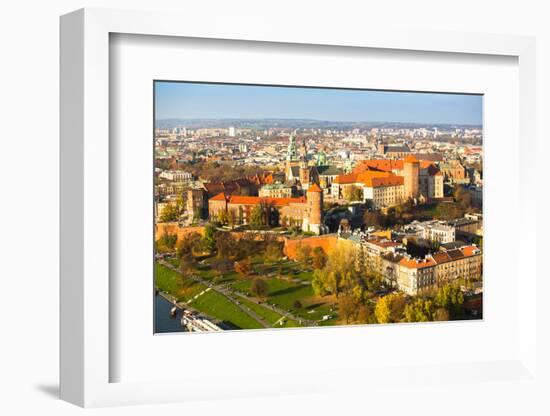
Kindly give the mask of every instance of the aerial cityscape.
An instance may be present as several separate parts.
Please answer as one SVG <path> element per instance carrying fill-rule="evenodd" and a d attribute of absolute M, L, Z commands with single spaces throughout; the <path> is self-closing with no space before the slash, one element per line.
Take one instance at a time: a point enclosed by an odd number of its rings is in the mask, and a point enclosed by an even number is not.
<path fill-rule="evenodd" d="M 216 332 L 228 330 L 265 329 L 468 320 L 483 319 L 483 136 L 481 95 L 455 94 L 155 81 L 154 179 L 155 261 L 154 302 L 155 332 Z"/>

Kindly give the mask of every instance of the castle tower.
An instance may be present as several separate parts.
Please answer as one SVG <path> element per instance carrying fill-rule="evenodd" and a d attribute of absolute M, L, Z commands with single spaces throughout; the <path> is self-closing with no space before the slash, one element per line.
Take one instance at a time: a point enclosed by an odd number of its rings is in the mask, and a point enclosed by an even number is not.
<path fill-rule="evenodd" d="M 419 176 L 420 164 L 418 160 L 414 156 L 410 155 L 404 159 L 403 169 L 404 183 L 404 193 L 406 199 L 410 198 L 417 199 L 419 196 Z"/>
<path fill-rule="evenodd" d="M 307 192 L 307 206 L 309 217 L 307 222 L 309 227 L 309 231 L 313 232 L 317 234 L 322 234 L 323 229 L 322 216 L 323 193 L 320 187 L 316 184 L 312 184 L 309 188 Z"/>
<path fill-rule="evenodd" d="M 300 162 L 299 177 L 300 183 L 303 190 L 307 190 L 309 186 L 310 182 L 310 171 L 306 161 L 303 157 Z"/>

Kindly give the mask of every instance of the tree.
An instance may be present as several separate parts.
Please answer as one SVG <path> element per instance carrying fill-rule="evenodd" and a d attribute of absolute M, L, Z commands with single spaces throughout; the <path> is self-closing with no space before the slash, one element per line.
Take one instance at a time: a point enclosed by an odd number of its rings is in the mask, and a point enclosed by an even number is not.
<path fill-rule="evenodd" d="M 251 274 L 252 268 L 251 262 L 249 258 L 247 258 L 240 261 L 236 262 L 235 261 L 234 267 L 236 272 L 242 277 L 247 277 Z"/>
<path fill-rule="evenodd" d="M 168 233 L 166 229 L 165 229 L 163 233 L 157 242 L 156 246 L 157 250 L 157 252 L 170 252 L 174 250 L 177 242 L 177 235 Z"/>
<path fill-rule="evenodd" d="M 177 244 L 176 249 L 176 254 L 179 260 L 192 261 L 194 257 L 194 254 L 198 253 L 202 251 L 202 239 L 200 235 L 196 232 L 192 232 L 184 235 L 181 239 Z"/>
<path fill-rule="evenodd" d="M 215 225 L 211 223 L 208 223 L 205 227 L 205 229 L 203 239 L 203 243 L 205 250 L 206 250 L 210 253 L 211 253 L 215 250 L 216 246 L 216 235 L 217 229 Z"/>
<path fill-rule="evenodd" d="M 217 219 L 220 224 L 225 225 L 228 223 L 228 214 L 226 210 L 222 209 L 220 209 L 217 213 Z"/>
<path fill-rule="evenodd" d="M 450 320 L 450 316 L 448 311 L 444 308 L 437 308 L 434 313 L 434 315 L 433 317 L 435 321 L 446 321 Z"/>
<path fill-rule="evenodd" d="M 464 297 L 460 289 L 455 287 L 451 285 L 446 285 L 440 288 L 439 288 L 435 297 L 435 301 L 436 305 L 447 310 L 450 316 L 454 318 L 462 316 L 463 310 Z"/>
<path fill-rule="evenodd" d="M 327 256 L 324 251 L 321 247 L 315 247 L 313 250 L 312 260 L 312 264 L 314 269 L 322 269 L 326 266 L 327 260 Z"/>
<path fill-rule="evenodd" d="M 407 304 L 404 311 L 405 318 L 405 322 L 428 322 L 434 320 L 434 303 L 430 300 L 420 299 L 416 299 L 413 303 Z"/>
<path fill-rule="evenodd" d="M 376 323 L 375 322 L 375 317 L 371 308 L 366 304 L 363 304 L 358 307 L 357 314 L 357 323 L 362 324 Z"/>
<path fill-rule="evenodd" d="M 267 243 L 265 251 L 265 259 L 270 262 L 273 262 L 278 260 L 282 257 L 283 253 L 282 248 L 282 244 L 278 242 L 274 241 L 270 241 L 272 242 Z"/>
<path fill-rule="evenodd" d="M 357 265 L 357 253 L 354 248 L 344 243 L 340 243 L 329 253 L 326 264 L 324 269 L 318 269 L 314 271 L 312 283 L 313 288 L 316 294 L 320 296 L 324 296 L 330 294 L 337 295 L 343 291 L 347 292 L 352 290 L 355 285 L 359 283 L 364 276 L 361 276 Z"/>
<path fill-rule="evenodd" d="M 399 322 L 402 318 L 405 306 L 406 301 L 404 296 L 400 294 L 390 294 L 380 298 L 377 303 L 375 309 L 375 315 L 378 323 L 390 323 Z"/>
<path fill-rule="evenodd" d="M 235 210 L 231 209 L 228 212 L 228 219 L 227 221 L 229 226 L 233 229 L 237 224 L 238 219 L 237 218 L 237 214 Z"/>
<path fill-rule="evenodd" d="M 173 222 L 178 221 L 182 211 L 180 203 L 178 201 L 172 202 L 167 204 L 164 208 L 159 218 L 161 222 Z"/>
<path fill-rule="evenodd" d="M 345 296 L 340 297 L 338 301 L 338 308 L 339 314 L 342 320 L 346 324 L 350 324 L 348 323 L 353 322 L 357 314 L 357 303 L 352 296 L 348 295 L 343 295 Z"/>
<path fill-rule="evenodd" d="M 267 201 L 261 200 L 259 204 L 255 205 L 251 212 L 250 219 L 250 224 L 255 227 L 263 227 L 267 226 L 271 224 L 270 218 L 272 207 Z"/>
<path fill-rule="evenodd" d="M 265 280 L 265 279 L 257 277 L 252 282 L 250 290 L 254 294 L 258 297 L 262 299 L 265 299 L 268 293 L 268 286 Z"/>
<path fill-rule="evenodd" d="M 300 243 L 297 244 L 296 249 L 296 259 L 300 262 L 308 265 L 311 260 L 311 254 L 312 250 L 310 246 L 309 245 L 305 245 L 300 242 Z"/>
<path fill-rule="evenodd" d="M 233 237 L 230 232 L 219 232 L 216 236 L 216 248 L 218 257 L 229 259 L 235 259 L 237 256 L 239 247 L 239 243 Z"/>

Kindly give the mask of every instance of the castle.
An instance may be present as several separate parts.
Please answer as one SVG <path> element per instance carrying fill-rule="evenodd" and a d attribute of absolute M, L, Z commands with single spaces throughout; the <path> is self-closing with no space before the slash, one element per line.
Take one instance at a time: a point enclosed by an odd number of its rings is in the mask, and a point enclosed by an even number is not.
<path fill-rule="evenodd" d="M 375 209 L 388 207 L 402 203 L 409 199 L 417 201 L 427 201 L 443 197 L 443 174 L 432 161 L 424 160 L 418 160 L 414 155 L 408 155 L 403 159 L 395 160 L 383 159 L 363 160 L 354 168 L 351 174 L 337 176 L 332 184 L 331 195 L 334 199 L 343 199 L 354 188 L 362 189 L 362 201 L 370 204 Z"/>
<path fill-rule="evenodd" d="M 228 195 L 221 193 L 209 199 L 209 214 L 212 219 L 218 219 L 222 217 L 229 218 L 236 224 L 249 224 L 252 220 L 253 210 L 260 207 L 268 225 L 273 226 L 299 226 L 303 231 L 318 234 L 326 233 L 326 227 L 323 223 L 322 207 L 323 203 L 323 194 L 318 185 L 314 184 L 307 189 L 306 196 L 292 198 L 276 198 L 252 196 Z"/>

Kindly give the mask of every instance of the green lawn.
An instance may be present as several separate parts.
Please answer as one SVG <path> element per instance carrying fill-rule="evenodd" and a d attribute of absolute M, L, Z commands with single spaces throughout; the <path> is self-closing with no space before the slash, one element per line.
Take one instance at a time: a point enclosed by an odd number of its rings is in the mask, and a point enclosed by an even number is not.
<path fill-rule="evenodd" d="M 223 321 L 228 322 L 241 329 L 252 329 L 263 328 L 260 324 L 244 312 L 236 305 L 230 301 L 224 296 L 212 290 L 210 290 L 197 298 L 189 304 L 194 308 L 204 312 L 210 316 Z"/>
<path fill-rule="evenodd" d="M 280 321 L 282 315 L 279 314 L 254 302 L 239 297 L 238 299 L 241 303 L 260 316 L 272 325 Z M 291 327 L 295 327 L 299 326 L 298 322 L 291 319 L 284 318 L 284 324 L 282 325 L 277 324 L 275 327 L 280 328 Z"/>
<path fill-rule="evenodd" d="M 180 301 L 187 301 L 206 288 L 207 287 L 190 279 L 185 279 L 178 273 L 161 264 L 156 263 L 156 274 L 155 279 L 157 287 L 162 291 L 166 292 L 176 297 Z"/>
<path fill-rule="evenodd" d="M 251 278 L 240 278 L 236 272 L 232 271 L 224 274 L 220 277 L 218 272 L 210 268 L 211 259 L 207 259 L 204 264 L 198 265 L 196 273 L 206 280 L 212 280 L 216 278 L 216 283 L 229 283 L 233 289 L 250 296 L 250 288 L 253 278 L 257 276 L 265 276 L 268 286 L 268 295 L 267 302 L 292 313 L 304 319 L 313 320 L 321 320 L 324 315 L 336 316 L 335 312 L 331 312 L 327 301 L 315 297 L 311 286 L 292 281 L 298 279 L 304 282 L 311 281 L 313 272 L 301 264 L 293 261 L 282 260 L 273 264 L 265 264 L 260 256 L 256 256 L 253 260 L 254 274 Z M 261 328 L 261 325 L 221 294 L 209 290 L 189 304 L 191 306 L 214 318 L 228 322 L 240 328 L 247 329 Z M 191 279 L 183 279 L 180 274 L 157 263 L 156 268 L 157 275 L 156 279 L 157 285 L 160 289 L 176 296 L 180 300 L 187 301 L 207 288 L 203 285 L 195 282 Z M 282 315 L 255 303 L 239 297 L 237 299 L 272 325 L 280 319 Z M 275 327 L 290 327 L 301 326 L 297 321 L 285 319 L 285 325 Z M 304 306 L 295 309 L 294 303 L 298 300 Z M 334 319 L 321 323 L 324 324 L 334 324 Z M 280 275 L 289 277 L 289 279 L 279 278 Z"/>

